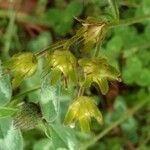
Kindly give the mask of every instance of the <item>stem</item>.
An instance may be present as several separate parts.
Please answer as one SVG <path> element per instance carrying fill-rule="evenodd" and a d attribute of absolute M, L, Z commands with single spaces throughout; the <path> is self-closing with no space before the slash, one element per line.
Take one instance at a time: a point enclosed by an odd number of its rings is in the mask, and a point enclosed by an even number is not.
<path fill-rule="evenodd" d="M 13 33 L 14 31 L 15 17 L 15 11 L 13 11 L 13 5 L 11 1 L 10 8 L 9 7 L 10 10 L 6 13 L 8 14 L 9 22 L 5 35 L 4 39 L 5 37 L 5 39 L 3 51 L 2 55 L 4 59 L 8 59 L 9 57 L 9 51 L 12 38 Z"/>
<path fill-rule="evenodd" d="M 119 20 L 119 12 L 117 2 L 116 0 L 108 0 L 108 2 L 111 8 L 112 13 L 115 19 L 117 19 L 118 22 Z"/>
<path fill-rule="evenodd" d="M 132 50 L 130 51 L 134 50 L 134 54 L 135 53 L 140 49 L 146 48 L 145 49 L 150 47 L 150 43 L 142 43 L 144 44 L 140 44 L 134 45 L 128 48 L 126 48 L 122 50 L 123 54 L 123 58 L 127 58 L 128 56 L 129 55 L 125 55 L 124 51 L 125 52 L 128 50 Z"/>
<path fill-rule="evenodd" d="M 126 120 L 133 115 L 140 109 L 149 102 L 150 102 L 150 96 L 149 94 L 146 98 L 141 101 L 131 110 L 126 111 L 121 117 L 109 126 L 101 132 L 90 141 L 85 145 L 81 146 L 81 149 L 79 150 L 85 150 L 89 147 L 93 145 L 99 140 L 101 139 L 106 135 L 114 128 L 121 124 L 122 123 Z"/>
<path fill-rule="evenodd" d="M 99 55 L 100 48 L 101 46 L 101 42 L 98 42 L 96 45 L 93 57 L 98 57 Z"/>
<path fill-rule="evenodd" d="M 117 24 L 116 22 L 111 24 L 109 27 L 112 28 L 120 26 L 122 26 L 127 25 L 125 26 L 132 25 L 133 24 L 142 22 L 150 19 L 150 15 L 148 14 L 149 15 L 140 16 L 136 17 L 123 20 L 120 20 Z"/>
<path fill-rule="evenodd" d="M 28 90 L 18 94 L 12 98 L 12 101 L 7 105 L 10 107 L 15 106 L 13 105 L 19 104 L 17 103 L 21 100 L 18 98 L 20 98 L 32 92 L 39 90 L 41 87 L 39 86 L 37 86 Z"/>
<path fill-rule="evenodd" d="M 78 94 L 78 97 L 83 95 L 85 88 L 82 86 L 80 86 Z"/>
<path fill-rule="evenodd" d="M 35 87 L 30 89 L 21 93 L 20 93 L 17 95 L 13 97 L 13 100 L 20 98 L 24 96 L 25 96 L 25 95 L 38 90 L 42 87 L 39 86 L 37 86 Z"/>

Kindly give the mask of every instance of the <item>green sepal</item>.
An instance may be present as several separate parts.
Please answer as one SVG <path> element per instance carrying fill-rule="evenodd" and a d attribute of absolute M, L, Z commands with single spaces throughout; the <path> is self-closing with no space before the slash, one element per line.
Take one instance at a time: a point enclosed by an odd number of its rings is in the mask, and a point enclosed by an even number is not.
<path fill-rule="evenodd" d="M 90 122 L 89 118 L 85 117 L 83 117 L 79 119 L 80 127 L 81 127 L 81 131 L 85 133 L 89 133 L 90 131 L 90 127 L 89 122 Z"/>

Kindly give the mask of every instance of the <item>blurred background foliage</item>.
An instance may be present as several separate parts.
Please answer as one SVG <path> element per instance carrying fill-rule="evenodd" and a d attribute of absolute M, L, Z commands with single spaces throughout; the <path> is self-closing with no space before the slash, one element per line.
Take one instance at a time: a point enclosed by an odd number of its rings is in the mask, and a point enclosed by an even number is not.
<path fill-rule="evenodd" d="M 114 82 L 110 82 L 110 89 L 106 96 L 104 96 L 93 88 L 90 89 L 97 99 L 98 105 L 104 117 L 104 124 L 101 126 L 95 122 L 92 122 L 92 132 L 89 134 L 84 134 L 78 131 L 80 130 L 73 131 L 75 136 L 65 136 L 66 133 L 59 127 L 52 127 L 51 134 L 55 136 L 55 139 L 51 141 L 38 129 L 31 130 L 23 133 L 24 143 L 24 149 L 29 150 L 55 150 L 53 143 L 57 145 L 62 144 L 61 138 L 65 141 L 72 139 L 77 143 L 73 149 L 77 150 L 79 149 L 78 144 L 85 148 L 82 149 L 97 150 L 119 150 L 123 149 L 130 150 L 150 150 L 150 104 L 145 105 L 145 106 L 133 115 L 128 114 L 124 117 L 124 112 L 129 111 L 140 102 L 141 102 L 150 97 L 149 95 L 150 91 L 150 20 L 144 20 L 144 17 L 150 15 L 150 0 L 118 0 L 119 5 L 120 19 L 126 19 L 140 17 L 142 21 L 129 26 L 125 25 L 116 26 L 116 27 L 109 30 L 105 40 L 103 43 L 100 54 L 108 57 L 109 62 L 121 70 L 122 83 Z M 69 38 L 74 35 L 76 30 L 80 24 L 74 17 L 84 19 L 88 16 L 92 16 L 98 18 L 104 15 L 111 19 L 112 15 L 110 6 L 107 0 L 28 0 L 22 1 L 24 0 L 0 0 L 0 57 L 2 61 L 5 61 L 15 53 L 27 51 L 33 52 L 37 52 L 45 48 L 54 42 L 65 38 Z M 41 82 L 41 76 L 42 71 L 41 67 L 43 62 L 41 58 L 38 63 L 38 72 L 28 79 L 23 82 L 19 90 L 12 93 L 14 95 L 17 93 L 26 91 L 33 88 L 38 88 Z M 70 89 L 67 91 L 64 90 L 63 95 L 61 95 L 61 113 L 56 122 L 61 122 L 70 102 L 70 98 L 74 93 L 74 89 Z M 38 102 L 40 95 L 40 91 L 38 90 L 23 96 L 27 101 Z M 127 117 L 124 122 L 121 121 L 118 125 L 114 126 L 106 136 L 100 139 L 99 134 L 111 126 L 121 118 Z M 11 91 L 6 91 L 7 99 L 10 99 L 11 95 Z M 4 80 L 0 80 L 0 85 L 4 84 Z M 4 95 L 0 95 L 2 99 Z M 56 137 L 55 131 L 58 133 Z M 0 105 L 3 105 L 0 100 Z"/>

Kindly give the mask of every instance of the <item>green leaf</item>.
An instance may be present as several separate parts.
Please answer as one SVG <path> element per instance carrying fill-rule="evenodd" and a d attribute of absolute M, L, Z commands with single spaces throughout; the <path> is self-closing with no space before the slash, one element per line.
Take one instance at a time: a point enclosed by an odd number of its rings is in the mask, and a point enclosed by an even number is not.
<path fill-rule="evenodd" d="M 125 131 L 124 132 L 128 133 L 126 132 L 133 132 L 137 130 L 138 128 L 138 123 L 136 119 L 132 117 L 129 117 L 125 122 L 121 124 L 121 128 Z"/>
<path fill-rule="evenodd" d="M 74 16 L 79 16 L 81 14 L 82 10 L 83 7 L 81 3 L 75 1 L 71 1 L 73 2 L 70 2 L 66 9 L 66 15 L 67 13 L 69 17 L 69 14 L 71 18 L 76 17 Z"/>
<path fill-rule="evenodd" d="M 121 127 L 124 133 L 126 133 L 127 136 L 129 140 L 133 143 L 137 143 L 139 139 L 139 135 L 137 135 L 138 128 L 138 124 L 137 120 L 133 117 L 129 117 L 125 122 L 121 124 Z"/>
<path fill-rule="evenodd" d="M 120 117 L 120 115 L 121 115 L 126 111 L 127 111 L 126 101 L 125 101 L 124 97 L 118 96 L 115 100 L 115 102 L 113 108 L 114 108 L 112 112 L 108 112 L 104 118 L 105 120 L 105 124 L 110 125 Z"/>
<path fill-rule="evenodd" d="M 74 2 L 70 2 L 65 9 L 61 10 L 57 8 L 53 8 L 49 9 L 47 13 L 46 12 L 46 17 L 45 19 L 49 20 L 49 23 L 54 30 L 56 34 L 63 36 L 71 30 L 73 23 L 73 21 L 75 16 L 79 16 L 81 14 L 82 10 L 82 4 L 78 2 L 72 1 Z"/>
<path fill-rule="evenodd" d="M 150 8 L 149 10 L 150 6 L 150 1 L 148 0 L 141 0 L 140 3 L 140 7 L 137 7 L 139 8 L 135 11 L 137 11 L 137 15 L 145 15 L 150 14 Z"/>
<path fill-rule="evenodd" d="M 2 118 L 4 119 L 0 119 L 0 150 L 23 150 L 23 139 L 20 131 L 18 130 L 13 127 L 13 123 L 11 119 L 9 118 Z"/>
<path fill-rule="evenodd" d="M 31 51 L 36 52 L 43 49 L 49 45 L 52 41 L 52 37 L 50 33 L 51 32 L 41 32 L 40 35 L 30 41 L 29 41 L 28 45 L 28 49 L 33 50 Z"/>
<path fill-rule="evenodd" d="M 105 51 L 104 52 L 105 55 L 111 58 L 115 59 L 119 57 L 120 53 L 121 50 L 123 45 L 123 41 L 121 37 L 121 36 L 116 35 L 112 37 L 111 40 L 109 40 Z"/>
<path fill-rule="evenodd" d="M 55 150 L 52 142 L 48 139 L 42 139 L 38 141 L 34 144 L 33 149 L 34 150 Z"/>
<path fill-rule="evenodd" d="M 131 57 L 133 58 L 128 58 L 127 61 L 126 65 L 124 66 L 122 74 L 123 79 L 126 84 L 132 84 L 137 82 L 135 81 L 137 81 L 139 77 L 137 76 L 140 75 L 142 72 L 142 63 L 138 57 Z"/>
<path fill-rule="evenodd" d="M 124 113 L 127 109 L 126 103 L 124 98 L 120 96 L 119 96 L 115 99 L 114 108 L 115 111 L 114 111 L 119 118 L 120 114 Z"/>
<path fill-rule="evenodd" d="M 145 86 L 149 86 L 150 84 L 150 70 L 148 69 L 143 69 L 141 73 L 140 75 L 139 73 L 139 77 L 137 81 L 137 84 L 144 87 Z"/>
<path fill-rule="evenodd" d="M 60 126 L 52 125 L 51 125 L 47 127 L 47 133 L 51 138 L 53 144 L 55 148 L 55 150 L 58 149 L 65 148 L 67 150 L 77 150 L 79 146 L 74 134 L 74 132 L 70 129 Z"/>
<path fill-rule="evenodd" d="M 11 116 L 18 110 L 7 107 L 0 107 L 0 118 Z"/>
<path fill-rule="evenodd" d="M 126 49 L 127 48 L 133 46 L 135 44 L 140 44 L 140 43 L 142 44 L 144 42 L 142 38 L 139 36 L 138 35 L 136 28 L 135 28 L 131 26 L 121 26 L 114 29 L 115 36 L 118 36 L 122 39 L 119 39 L 123 42 L 122 45 L 123 43 L 122 47 Z M 118 47 L 120 44 L 117 43 Z"/>
<path fill-rule="evenodd" d="M 55 86 L 51 86 L 50 83 L 50 81 L 51 79 L 49 75 L 47 75 L 43 81 L 41 88 L 41 93 L 40 104 L 43 116 L 48 122 L 51 122 L 55 120 L 59 112 L 59 87 L 58 82 Z"/>
<path fill-rule="evenodd" d="M 119 20 L 119 8 L 118 4 L 119 4 L 118 0 L 108 0 L 111 8 L 112 10 L 112 14 L 115 19 Z"/>
<path fill-rule="evenodd" d="M 11 82 L 10 81 L 9 75 L 5 75 L 1 77 L 0 75 L 0 106 L 4 106 L 5 105 L 10 101 L 12 94 Z M 4 73 L 3 72 L 0 64 L 0 74 Z"/>

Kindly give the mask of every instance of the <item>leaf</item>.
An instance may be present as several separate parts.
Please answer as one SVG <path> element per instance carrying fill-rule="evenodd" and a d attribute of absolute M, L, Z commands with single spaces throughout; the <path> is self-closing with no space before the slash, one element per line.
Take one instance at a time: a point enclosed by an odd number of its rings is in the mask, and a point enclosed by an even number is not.
<path fill-rule="evenodd" d="M 1 77 L 0 75 L 0 106 L 4 106 L 5 105 L 11 100 L 12 92 L 11 84 L 10 80 L 9 75 L 6 75 Z M 4 73 L 3 72 L 0 64 L 0 74 Z"/>
<path fill-rule="evenodd" d="M 139 76 L 136 75 L 140 75 L 142 72 L 142 64 L 141 60 L 137 57 L 130 57 L 132 58 L 128 58 L 126 64 L 123 69 L 122 76 L 125 83 L 130 85 L 131 84 L 136 83 L 136 81 L 138 81 Z"/>
<path fill-rule="evenodd" d="M 109 3 L 112 10 L 112 14 L 115 19 L 118 20 L 119 20 L 119 8 L 118 4 L 119 4 L 118 0 L 109 0 Z"/>
<path fill-rule="evenodd" d="M 150 8 L 149 10 L 150 6 L 150 1 L 148 0 L 141 0 L 140 2 L 140 6 L 141 7 L 137 8 L 136 12 L 137 10 L 137 15 L 146 15 L 150 14 Z"/>
<path fill-rule="evenodd" d="M 66 15 L 67 13 L 69 17 L 70 16 L 72 18 L 76 16 L 76 17 L 80 15 L 82 11 L 82 7 L 83 8 L 81 3 L 75 1 L 71 1 L 73 2 L 70 2 L 66 9 Z"/>
<path fill-rule="evenodd" d="M 48 139 L 42 139 L 40 140 L 35 142 L 34 147 L 33 145 L 33 150 L 55 150 L 52 142 Z"/>
<path fill-rule="evenodd" d="M 18 110 L 7 107 L 0 107 L 0 118 L 11 116 Z"/>
<path fill-rule="evenodd" d="M 137 143 L 139 140 L 139 135 L 137 133 L 139 126 L 138 128 L 138 123 L 136 119 L 133 117 L 129 117 L 126 121 L 121 124 L 121 128 L 128 138 L 132 143 Z"/>
<path fill-rule="evenodd" d="M 136 82 L 137 84 L 143 87 L 145 86 L 149 86 L 150 84 L 150 70 L 148 69 L 144 69 L 146 68 L 142 69 L 142 72 L 140 73 Z"/>
<path fill-rule="evenodd" d="M 55 148 L 55 149 L 59 149 L 64 148 L 67 150 L 77 150 L 79 146 L 74 134 L 74 132 L 70 129 L 60 126 L 56 125 L 51 125 L 47 127 L 47 133 L 51 138 L 53 144 Z"/>
<path fill-rule="evenodd" d="M 51 86 L 50 83 L 51 78 L 48 74 L 43 81 L 41 88 L 41 93 L 40 104 L 42 113 L 44 118 L 49 122 L 51 122 L 55 120 L 59 112 L 59 86 L 57 81 L 57 84 L 55 86 Z"/>
<path fill-rule="evenodd" d="M 20 131 L 14 128 L 13 125 L 12 120 L 9 118 L 2 118 L 4 119 L 0 119 L 0 150 L 23 150 L 23 139 Z"/>
<path fill-rule="evenodd" d="M 120 39 L 123 43 L 122 47 L 123 46 L 125 48 L 127 48 L 133 46 L 135 44 L 140 44 L 140 43 L 142 44 L 144 42 L 142 38 L 138 35 L 136 28 L 129 26 L 119 26 L 121 27 L 116 27 L 118 28 L 114 29 L 115 33 L 115 36 L 118 36 L 122 39 Z M 117 43 L 118 46 L 121 44 Z"/>
<path fill-rule="evenodd" d="M 67 33 L 71 30 L 73 23 L 75 15 L 76 17 L 80 15 L 82 11 L 82 4 L 78 2 L 72 1 L 74 2 L 70 2 L 64 10 L 56 9 L 58 8 L 53 8 L 49 9 L 47 13 L 46 14 L 46 18 L 44 19 L 49 20 L 49 23 L 54 30 L 56 34 L 63 36 L 67 35 L 65 34 Z"/>
<path fill-rule="evenodd" d="M 52 37 L 50 32 L 42 32 L 39 34 L 40 35 L 35 38 L 29 41 L 28 45 L 28 49 L 30 49 L 34 52 L 36 52 L 43 49 L 48 46 L 51 42 L 52 41 Z"/>
<path fill-rule="evenodd" d="M 107 113 L 105 117 L 104 116 L 105 122 L 105 124 L 110 125 L 120 117 L 120 115 L 121 115 L 126 111 L 127 111 L 126 101 L 125 101 L 124 97 L 118 96 L 115 100 L 114 107 L 113 105 L 114 110 L 111 112 Z"/>
<path fill-rule="evenodd" d="M 129 117 L 126 121 L 121 124 L 122 131 L 123 129 L 125 133 L 126 131 L 126 133 L 129 132 L 127 133 L 132 132 L 132 133 L 135 132 L 138 128 L 138 124 L 137 120 L 133 117 Z"/>
<path fill-rule="evenodd" d="M 108 41 L 106 49 L 104 52 L 105 55 L 111 58 L 115 59 L 119 57 L 123 44 L 123 40 L 122 40 L 121 36 L 116 35 L 114 36 Z"/>

